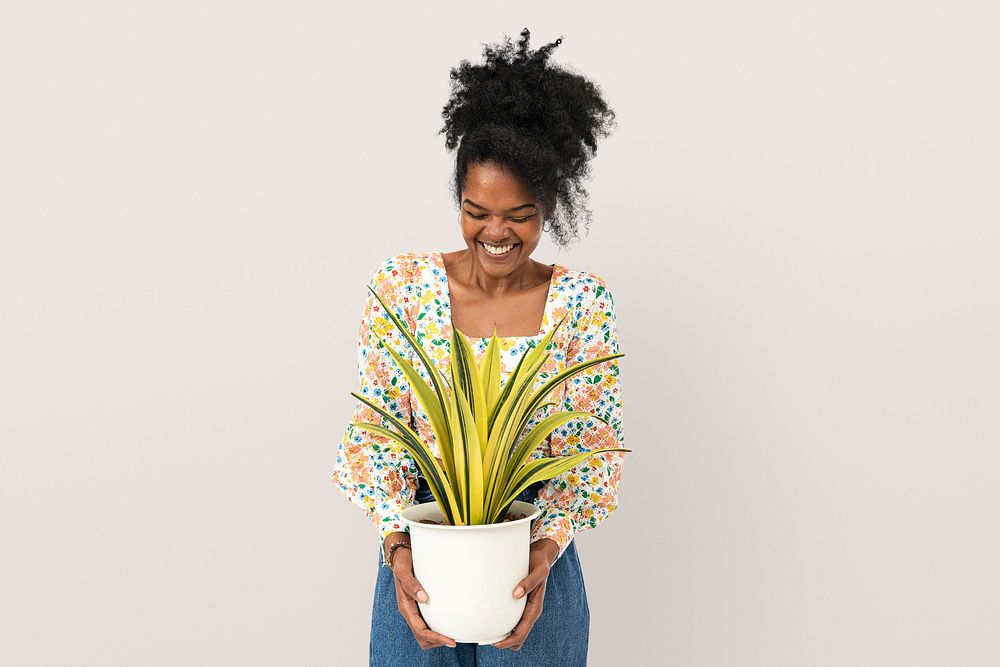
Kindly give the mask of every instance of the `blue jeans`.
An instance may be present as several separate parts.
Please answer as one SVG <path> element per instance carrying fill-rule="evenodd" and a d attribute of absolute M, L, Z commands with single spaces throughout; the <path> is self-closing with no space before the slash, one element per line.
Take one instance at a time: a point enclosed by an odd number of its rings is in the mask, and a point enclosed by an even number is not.
<path fill-rule="evenodd" d="M 571 541 L 564 553 L 551 568 L 547 580 L 542 612 L 519 651 L 469 643 L 458 643 L 454 648 L 443 646 L 422 650 L 398 608 L 393 574 L 389 568 L 382 566 L 381 550 L 378 551 L 378 570 L 372 614 L 369 660 L 369 667 L 473 667 L 537 666 L 586 667 L 589 636 L 590 616 L 583 576 L 574 541 Z M 419 476 L 416 503 L 431 502 L 433 497 L 423 477 Z M 544 482 L 537 482 L 518 495 L 519 500 L 532 503 Z"/>

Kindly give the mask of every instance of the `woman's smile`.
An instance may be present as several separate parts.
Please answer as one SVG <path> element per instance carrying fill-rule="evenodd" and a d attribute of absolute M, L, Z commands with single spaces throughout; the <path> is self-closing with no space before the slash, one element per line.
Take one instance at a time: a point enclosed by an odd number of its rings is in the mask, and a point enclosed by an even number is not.
<path fill-rule="evenodd" d="M 504 252 L 499 252 L 497 247 L 486 244 L 480 241 L 478 244 L 481 250 L 482 255 L 491 261 L 505 261 L 513 256 L 514 250 L 520 245 L 519 243 L 507 244 L 503 246 L 499 246 L 499 250 L 507 250 Z"/>

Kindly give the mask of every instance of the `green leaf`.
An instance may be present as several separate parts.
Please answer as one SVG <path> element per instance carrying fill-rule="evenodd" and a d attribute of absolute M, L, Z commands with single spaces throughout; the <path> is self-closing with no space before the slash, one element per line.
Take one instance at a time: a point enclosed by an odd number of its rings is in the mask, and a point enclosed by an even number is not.
<path fill-rule="evenodd" d="M 379 349 L 386 349 L 403 375 L 390 378 L 393 387 L 405 379 L 428 416 L 440 450 L 440 463 L 430 448 L 413 429 L 383 407 L 358 394 L 351 394 L 380 414 L 379 424 L 352 424 L 400 444 L 422 472 L 447 523 L 454 525 L 478 525 L 502 520 L 500 513 L 530 484 L 555 477 L 590 456 L 606 451 L 632 451 L 625 449 L 601 449 L 572 456 L 531 459 L 531 455 L 554 429 L 579 418 L 576 433 L 582 432 L 591 416 L 607 424 L 603 418 L 585 411 L 562 411 L 545 415 L 524 437 L 520 437 L 538 410 L 558 405 L 546 398 L 559 384 L 595 365 L 625 355 L 617 354 L 584 361 L 552 375 L 540 371 L 557 347 L 552 337 L 569 316 L 564 315 L 540 342 L 531 341 L 507 381 L 501 386 L 502 360 L 495 326 L 482 363 L 476 364 L 474 348 L 452 321 L 451 362 L 445 373 L 436 368 L 430 355 L 420 346 L 424 333 L 411 334 L 398 314 L 369 286 L 392 322 L 426 369 L 429 382 L 422 378 L 411 361 L 375 333 Z M 442 347 L 449 342 L 446 338 L 431 338 L 431 343 Z M 385 452 L 385 445 L 374 445 L 375 452 Z M 540 376 L 542 383 L 539 391 L 532 391 Z M 589 382 L 599 382 L 603 376 L 599 374 Z"/>

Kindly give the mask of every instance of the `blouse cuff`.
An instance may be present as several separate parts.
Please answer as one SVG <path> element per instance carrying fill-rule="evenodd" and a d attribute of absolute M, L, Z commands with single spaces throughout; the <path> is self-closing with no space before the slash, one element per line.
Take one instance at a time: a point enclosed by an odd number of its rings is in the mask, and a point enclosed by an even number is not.
<path fill-rule="evenodd" d="M 402 507 L 398 499 L 391 499 L 383 502 L 383 507 L 375 512 L 375 519 L 378 526 L 380 557 L 383 565 L 387 565 L 385 561 L 384 545 L 386 537 L 393 532 L 409 532 L 409 527 L 404 525 L 400 519 L 400 512 L 406 507 Z"/>
<path fill-rule="evenodd" d="M 535 519 L 531 531 L 530 544 L 544 538 L 553 539 L 559 546 L 559 552 L 552 565 L 561 557 L 574 537 L 575 528 L 572 520 L 565 511 L 556 507 L 550 507 L 542 510 L 541 515 Z"/>

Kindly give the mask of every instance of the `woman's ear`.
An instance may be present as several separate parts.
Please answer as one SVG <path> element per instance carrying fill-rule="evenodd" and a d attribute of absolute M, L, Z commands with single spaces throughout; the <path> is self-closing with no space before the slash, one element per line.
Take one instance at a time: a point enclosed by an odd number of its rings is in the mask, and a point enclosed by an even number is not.
<path fill-rule="evenodd" d="M 543 222 L 550 220 L 554 215 L 556 208 L 557 200 L 557 196 L 555 195 L 542 201 L 543 216 L 542 219 Z"/>

